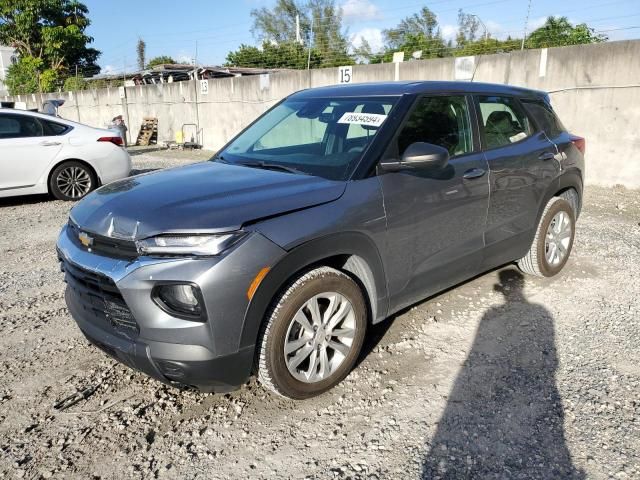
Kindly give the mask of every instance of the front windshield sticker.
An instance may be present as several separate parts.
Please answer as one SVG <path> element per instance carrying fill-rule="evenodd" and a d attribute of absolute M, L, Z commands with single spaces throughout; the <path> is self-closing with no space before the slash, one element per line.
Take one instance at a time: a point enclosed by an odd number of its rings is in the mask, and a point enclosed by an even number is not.
<path fill-rule="evenodd" d="M 357 113 L 353 112 L 346 112 L 338 121 L 339 124 L 355 124 L 371 126 L 375 127 L 379 127 L 384 121 L 387 117 L 387 115 L 381 114 Z"/>

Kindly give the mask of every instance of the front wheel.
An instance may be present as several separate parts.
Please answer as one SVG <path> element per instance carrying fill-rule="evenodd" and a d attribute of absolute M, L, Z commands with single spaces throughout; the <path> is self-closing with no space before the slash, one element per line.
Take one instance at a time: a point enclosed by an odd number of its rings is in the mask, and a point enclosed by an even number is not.
<path fill-rule="evenodd" d="M 306 273 L 293 282 L 276 300 L 266 320 L 259 343 L 258 378 L 263 386 L 280 395 L 295 399 L 309 398 L 327 391 L 344 379 L 354 366 L 363 344 L 367 322 L 367 310 L 361 289 L 348 275 L 329 267 L 321 267 Z"/>
<path fill-rule="evenodd" d="M 49 188 L 52 195 L 57 199 L 67 201 L 72 201 L 81 199 L 97 187 L 97 178 L 92 169 L 80 162 L 74 161 L 69 161 L 61 164 L 55 168 L 51 176 Z"/>
<path fill-rule="evenodd" d="M 560 272 L 569 258 L 573 245 L 575 233 L 575 210 L 565 198 L 555 197 L 550 200 L 542 214 L 533 242 L 528 253 L 516 263 L 523 272 L 542 277 L 551 277 Z"/>

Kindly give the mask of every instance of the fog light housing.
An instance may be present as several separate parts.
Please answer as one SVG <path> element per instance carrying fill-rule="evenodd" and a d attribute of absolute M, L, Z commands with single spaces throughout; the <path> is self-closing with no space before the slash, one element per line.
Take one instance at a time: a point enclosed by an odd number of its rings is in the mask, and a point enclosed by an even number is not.
<path fill-rule="evenodd" d="M 192 320 L 204 321 L 205 317 L 204 312 L 204 303 L 200 289 L 195 285 L 187 283 L 173 283 L 169 284 L 158 285 L 154 288 L 152 296 L 156 303 L 164 310 L 171 315 Z"/>

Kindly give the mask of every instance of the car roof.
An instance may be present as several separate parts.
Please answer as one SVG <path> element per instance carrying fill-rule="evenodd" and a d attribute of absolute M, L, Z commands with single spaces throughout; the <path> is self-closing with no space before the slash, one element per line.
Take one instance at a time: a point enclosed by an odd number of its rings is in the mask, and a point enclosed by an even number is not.
<path fill-rule="evenodd" d="M 398 81 L 396 82 L 377 82 L 327 86 L 303 90 L 293 94 L 290 98 L 302 99 L 309 98 L 379 96 L 398 96 L 408 94 L 420 94 L 445 92 L 460 93 L 502 94 L 526 97 L 547 98 L 546 92 L 507 85 L 475 82 L 451 81 Z"/>
<path fill-rule="evenodd" d="M 93 128 L 86 125 L 82 124 L 69 120 L 63 118 L 41 113 L 28 110 L 24 110 L 11 108 L 0 108 L 0 114 L 17 114 L 22 115 L 31 116 L 42 119 L 64 124 L 70 126 L 76 127 L 80 127 Z"/>

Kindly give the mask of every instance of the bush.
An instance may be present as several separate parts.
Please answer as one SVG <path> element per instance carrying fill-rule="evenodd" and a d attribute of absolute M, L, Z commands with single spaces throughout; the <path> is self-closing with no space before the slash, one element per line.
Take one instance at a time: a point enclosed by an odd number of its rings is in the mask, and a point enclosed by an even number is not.
<path fill-rule="evenodd" d="M 5 83 L 11 95 L 17 95 L 44 92 L 44 93 L 54 91 L 58 80 L 58 74 L 53 70 L 49 69 L 41 70 L 43 63 L 41 59 L 30 56 L 20 56 L 17 63 L 13 64 L 8 68 Z"/>
<path fill-rule="evenodd" d="M 75 77 L 70 77 L 65 80 L 63 87 L 63 91 L 75 91 L 84 90 L 88 88 L 87 82 L 83 78 Z"/>

